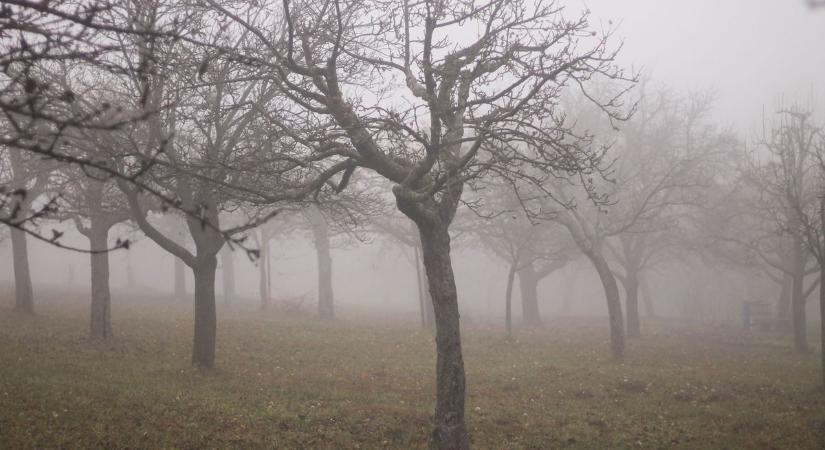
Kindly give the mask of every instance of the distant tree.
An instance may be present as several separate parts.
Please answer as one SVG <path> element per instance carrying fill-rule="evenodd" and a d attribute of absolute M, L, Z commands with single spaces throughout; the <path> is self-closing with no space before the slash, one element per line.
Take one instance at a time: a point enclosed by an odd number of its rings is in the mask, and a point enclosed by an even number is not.
<path fill-rule="evenodd" d="M 778 111 L 779 119 L 763 142 L 773 152 L 779 152 L 783 161 L 795 157 L 792 161 L 799 165 L 803 164 L 803 154 L 808 156 L 813 160 L 809 167 L 815 170 L 805 182 L 794 191 L 794 195 L 787 198 L 800 223 L 800 228 L 795 230 L 804 241 L 807 248 L 814 256 L 818 264 L 820 280 L 825 280 L 825 126 L 815 123 L 812 108 L 797 105 Z M 820 284 L 820 329 L 822 373 L 822 384 L 825 388 L 825 290 Z"/>
<path fill-rule="evenodd" d="M 508 274 L 505 295 L 505 316 L 506 334 L 509 339 L 512 334 L 512 320 L 511 303 L 514 278 L 518 275 L 521 294 L 523 321 L 526 326 L 540 326 L 542 322 L 539 311 L 537 290 L 539 282 L 554 272 L 564 267 L 573 256 L 573 249 L 568 237 L 560 235 L 561 229 L 556 223 L 532 223 L 522 210 L 517 200 L 509 190 L 490 186 L 488 190 L 498 192 L 498 196 L 489 195 L 486 207 L 501 212 L 490 217 L 481 216 L 475 222 L 475 226 L 471 227 L 469 232 L 488 250 L 508 265 Z"/>
<path fill-rule="evenodd" d="M 707 119 L 714 99 L 711 93 L 691 93 L 681 97 L 665 88 L 655 92 L 645 82 L 640 91 L 640 98 L 635 115 L 622 125 L 616 140 L 617 160 L 613 167 L 615 205 L 607 208 L 608 220 L 629 220 L 619 233 L 604 240 L 613 266 L 619 269 L 612 271 L 624 287 L 625 297 L 627 335 L 634 338 L 641 335 L 639 312 L 639 296 L 644 274 L 664 262 L 670 251 L 687 232 L 687 219 L 706 203 L 706 196 L 715 188 L 727 153 L 735 148 L 735 141 L 729 132 L 718 129 Z"/>
<path fill-rule="evenodd" d="M 48 242 L 59 238 L 58 233 L 47 239 L 38 230 L 38 223 L 56 210 L 56 202 L 53 197 L 45 199 L 41 197 L 47 190 L 54 165 L 46 163 L 38 156 L 15 147 L 8 147 L 1 153 L 4 160 L 4 190 L 0 195 L 0 215 L 10 229 L 14 275 L 15 297 L 15 311 L 24 314 L 34 314 L 34 297 L 28 251 L 27 230 L 31 230 L 36 236 Z"/>
<path fill-rule="evenodd" d="M 112 227 L 129 219 L 130 215 L 122 195 L 113 181 L 105 177 L 98 179 L 82 175 L 77 168 L 67 167 L 58 175 L 61 179 L 57 181 L 63 193 L 61 198 L 66 204 L 61 210 L 63 214 L 69 215 L 74 222 L 77 230 L 89 240 L 91 276 L 91 297 L 90 336 L 95 339 L 109 339 L 113 337 L 111 321 L 111 298 L 109 278 L 110 271 L 109 256 L 109 234 Z"/>
<path fill-rule="evenodd" d="M 422 329 L 427 329 L 434 326 L 434 312 L 430 295 L 427 286 L 426 276 L 421 259 L 421 244 L 419 234 L 414 224 L 405 217 L 390 216 L 381 218 L 373 218 L 371 223 L 373 232 L 377 234 L 400 249 L 410 263 L 415 268 L 417 297 L 419 305 L 420 321 Z"/>
<path fill-rule="evenodd" d="M 766 131 L 757 140 L 756 149 L 743 173 L 744 179 L 758 195 L 752 205 L 769 231 L 786 241 L 773 241 L 779 258 L 770 259 L 764 250 L 759 253 L 763 260 L 791 276 L 791 316 L 794 333 L 794 350 L 800 353 L 810 352 L 807 336 L 806 298 L 813 289 L 806 289 L 804 280 L 810 255 L 805 243 L 803 230 L 804 212 L 816 203 L 816 194 L 811 192 L 811 184 L 817 181 L 811 168 L 816 166 L 815 141 L 816 132 L 803 119 L 802 112 L 795 107 L 787 110 L 780 106 L 776 122 L 766 127 Z M 758 251 L 763 249 L 758 242 L 749 247 Z"/>

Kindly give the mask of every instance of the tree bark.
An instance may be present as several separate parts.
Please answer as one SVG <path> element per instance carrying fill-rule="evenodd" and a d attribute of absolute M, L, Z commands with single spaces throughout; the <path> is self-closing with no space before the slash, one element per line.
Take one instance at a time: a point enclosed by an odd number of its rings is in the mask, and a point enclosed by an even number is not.
<path fill-rule="evenodd" d="M 621 306 L 620 297 L 616 280 L 606 261 L 601 253 L 596 250 L 585 253 L 596 269 L 602 283 L 608 308 L 611 342 L 611 351 L 613 359 L 621 362 L 624 358 L 625 349 L 623 316 Z"/>
<path fill-rule="evenodd" d="M 16 228 L 11 228 L 10 232 L 12 244 L 13 264 L 15 283 L 15 311 L 24 314 L 34 314 L 34 307 L 33 290 L 30 271 L 27 242 L 27 237 L 25 232 Z"/>
<path fill-rule="evenodd" d="M 214 254 L 199 256 L 196 261 L 196 265 L 192 268 L 195 280 L 195 298 L 194 331 L 192 365 L 200 369 L 210 369 L 214 368 L 216 334 L 216 315 L 215 282 L 217 267 L 217 258 Z"/>
<path fill-rule="evenodd" d="M 820 351 L 821 355 L 822 373 L 821 372 L 823 387 L 825 389 L 825 289 L 821 285 L 819 298 L 820 302 L 820 336 L 821 344 Z M 822 280 L 825 280 L 825 264 L 820 263 L 820 276 Z"/>
<path fill-rule="evenodd" d="M 419 260 L 419 254 L 423 253 L 420 240 L 415 248 L 416 252 L 416 269 L 418 277 L 418 287 L 420 300 L 422 304 L 423 326 L 425 328 L 430 328 L 435 325 L 434 310 L 432 300 L 428 286 L 430 285 L 426 274 L 426 270 L 422 272 L 423 262 Z"/>
<path fill-rule="evenodd" d="M 440 449 L 463 450 L 469 449 L 468 435 L 465 426 L 464 414 L 465 410 L 465 376 L 460 334 L 460 326 L 457 293 L 450 255 L 450 237 L 446 226 L 432 228 L 419 225 L 423 259 L 435 316 L 437 357 L 436 378 L 437 389 L 433 436 L 435 447 Z"/>
<path fill-rule="evenodd" d="M 318 313 L 321 318 L 334 318 L 334 309 L 332 279 L 332 260 L 330 250 L 331 245 L 328 225 L 325 218 L 317 208 L 313 206 L 307 212 L 313 235 L 316 250 L 318 273 Z"/>
<path fill-rule="evenodd" d="M 227 247 L 221 251 L 221 261 L 224 303 L 227 307 L 231 304 L 235 296 L 235 271 L 234 260 L 232 251 Z"/>
<path fill-rule="evenodd" d="M 793 237 L 793 249 L 794 267 L 791 305 L 792 309 L 792 320 L 794 332 L 794 350 L 798 353 L 805 353 L 809 352 L 809 348 L 807 338 L 806 320 L 805 309 L 806 303 L 804 295 L 805 255 L 804 244 L 801 238 Z"/>
<path fill-rule="evenodd" d="M 179 300 L 183 300 L 186 296 L 186 290 L 185 263 L 179 258 L 173 255 L 174 263 L 174 294 L 175 298 Z"/>
<path fill-rule="evenodd" d="M 656 318 L 657 316 L 648 283 L 646 277 L 640 277 L 639 284 L 641 292 L 641 296 L 645 309 L 646 316 L 650 318 Z"/>
<path fill-rule="evenodd" d="M 793 283 L 793 277 L 789 274 L 783 272 L 780 293 L 777 306 L 777 317 L 781 319 L 790 319 L 791 301 L 791 295 Z"/>
<path fill-rule="evenodd" d="M 426 329 L 429 325 L 428 323 L 426 310 L 427 308 L 422 279 L 421 263 L 420 258 L 419 249 L 418 245 L 413 247 L 414 253 L 414 261 L 416 272 L 416 278 L 421 324 L 422 329 Z"/>
<path fill-rule="evenodd" d="M 113 337 L 111 321 L 111 298 L 109 280 L 110 271 L 109 266 L 108 237 L 109 228 L 92 223 L 92 227 L 88 231 L 88 237 L 90 241 L 90 247 L 93 252 L 90 256 L 91 268 L 91 295 L 90 334 L 92 339 L 109 339 Z"/>
<path fill-rule="evenodd" d="M 522 307 L 523 321 L 526 326 L 534 327 L 538 327 L 542 325 L 540 314 L 537 289 L 538 289 L 539 277 L 531 263 L 518 270 L 518 275 L 520 286 L 520 290 L 522 302 Z"/>
<path fill-rule="evenodd" d="M 512 338 L 512 293 L 514 280 L 516 272 L 515 264 L 511 264 L 508 273 L 505 300 L 505 315 L 506 337 L 508 340 Z"/>
<path fill-rule="evenodd" d="M 628 337 L 641 337 L 639 311 L 639 286 L 638 273 L 632 270 L 627 273 L 624 285 L 626 304 L 626 311 L 627 333 Z"/>
<path fill-rule="evenodd" d="M 259 272 L 259 284 L 260 306 L 261 310 L 267 310 L 271 305 L 271 301 L 269 279 L 269 241 L 263 232 L 258 264 Z"/>

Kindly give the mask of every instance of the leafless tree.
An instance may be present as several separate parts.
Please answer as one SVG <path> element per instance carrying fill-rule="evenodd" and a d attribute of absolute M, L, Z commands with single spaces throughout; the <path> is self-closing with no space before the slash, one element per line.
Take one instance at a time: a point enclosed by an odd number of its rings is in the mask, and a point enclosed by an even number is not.
<path fill-rule="evenodd" d="M 478 239 L 482 246 L 508 265 L 508 272 L 505 295 L 505 314 L 506 336 L 511 339 L 512 331 L 512 292 L 515 276 L 518 275 L 521 294 L 523 321 L 526 326 L 540 326 L 542 322 L 538 303 L 538 288 L 539 282 L 554 272 L 564 267 L 575 255 L 568 237 L 561 235 L 561 228 L 556 224 L 531 222 L 520 206 L 517 198 L 506 188 L 490 186 L 486 190 L 498 192 L 496 196 L 487 194 L 488 201 L 485 209 L 496 211 L 489 217 L 482 215 L 478 217 L 469 232 Z"/>
<path fill-rule="evenodd" d="M 795 238 L 801 239 L 806 251 L 810 251 L 818 263 L 820 280 L 825 278 L 825 127 L 816 123 L 812 107 L 796 104 L 790 107 L 783 108 L 778 112 L 779 118 L 770 131 L 769 137 L 761 142 L 775 155 L 780 157 L 781 165 L 786 168 L 774 173 L 785 174 L 789 172 L 788 167 L 796 170 L 789 171 L 798 175 L 804 174 L 805 178 L 796 177 L 785 180 L 786 203 L 793 214 L 795 228 L 790 229 Z M 820 319 L 821 331 L 825 331 L 825 290 L 820 285 Z M 825 346 L 822 346 L 822 382 L 825 387 Z M 821 343 L 825 345 L 825 334 L 821 334 Z M 804 321 L 804 302 L 801 316 Z M 794 316 L 800 313 L 794 309 Z"/>
<path fill-rule="evenodd" d="M 449 229 L 466 184 L 475 179 L 498 176 L 516 182 L 527 181 L 526 166 L 540 169 L 546 178 L 592 171 L 598 156 L 573 140 L 571 130 L 555 108 L 561 90 L 580 87 L 596 76 L 622 77 L 612 62 L 615 52 L 608 47 L 610 33 L 591 29 L 586 15 L 567 20 L 559 3 L 496 0 L 482 3 L 421 2 L 356 0 L 344 2 L 307 1 L 284 2 L 283 19 L 286 29 L 272 31 L 272 16 L 264 13 L 271 5 L 249 4 L 234 9 L 215 0 L 205 2 L 234 20 L 239 28 L 257 38 L 256 54 L 244 53 L 243 58 L 268 69 L 295 107 L 330 121 L 324 139 L 327 160 L 337 160 L 374 171 L 394 183 L 393 190 L 398 208 L 419 226 L 426 271 L 435 312 L 438 351 L 436 403 L 433 439 L 437 448 L 463 449 L 469 446 L 464 420 L 464 375 L 459 326 L 457 295 L 450 257 Z M 616 98 L 602 100 L 605 111 L 616 104 Z"/>

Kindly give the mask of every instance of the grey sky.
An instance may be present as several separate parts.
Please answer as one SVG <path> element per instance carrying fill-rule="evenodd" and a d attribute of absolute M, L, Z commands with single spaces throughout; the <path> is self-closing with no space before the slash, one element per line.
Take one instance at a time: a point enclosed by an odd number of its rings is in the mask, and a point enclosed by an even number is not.
<path fill-rule="evenodd" d="M 681 89 L 697 89 L 712 88 L 719 96 L 715 116 L 734 125 L 743 132 L 750 132 L 760 123 L 763 104 L 769 112 L 782 94 L 791 99 L 815 93 L 817 109 L 825 109 L 825 8 L 812 11 L 803 0 L 589 0 L 582 2 L 592 9 L 595 24 L 612 20 L 620 26 L 618 34 L 626 39 L 621 61 L 626 64 L 642 65 L 653 79 Z"/>

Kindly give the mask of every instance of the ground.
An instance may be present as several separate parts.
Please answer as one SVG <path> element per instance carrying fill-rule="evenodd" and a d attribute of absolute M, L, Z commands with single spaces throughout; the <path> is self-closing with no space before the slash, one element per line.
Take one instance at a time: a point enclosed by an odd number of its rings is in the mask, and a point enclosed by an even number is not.
<path fill-rule="evenodd" d="M 191 313 L 185 305 L 143 306 L 119 302 L 114 309 L 114 342 L 101 343 L 87 340 L 87 309 L 81 302 L 40 303 L 37 317 L 19 317 L 6 307 L 0 311 L 0 448 L 232 448 L 333 449 L 426 448 L 434 396 L 434 344 L 432 334 L 409 325 L 366 325 L 368 315 L 331 322 L 276 311 L 261 313 L 250 308 L 220 309 L 216 372 L 201 373 L 189 368 Z M 825 393 L 819 386 L 818 353 L 794 355 L 784 337 L 765 335 L 747 336 L 716 329 L 661 321 L 646 325 L 646 337 L 629 341 L 627 362 L 619 364 L 609 361 L 606 319 L 549 319 L 542 330 L 517 330 L 515 343 L 503 341 L 500 327 L 469 326 L 463 331 L 467 380 L 467 423 L 475 449 L 625 448 L 825 448 Z"/>

